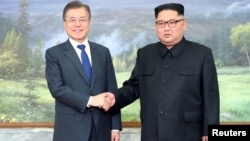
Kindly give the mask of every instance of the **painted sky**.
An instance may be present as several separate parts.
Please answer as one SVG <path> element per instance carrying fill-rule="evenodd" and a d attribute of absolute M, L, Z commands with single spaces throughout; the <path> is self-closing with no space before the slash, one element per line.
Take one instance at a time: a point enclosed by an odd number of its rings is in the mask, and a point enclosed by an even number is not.
<path fill-rule="evenodd" d="M 145 43 L 141 43 L 142 39 L 148 36 L 148 32 L 141 33 L 132 38 L 132 34 L 128 44 L 128 42 L 124 43 L 123 37 L 124 33 L 122 28 L 128 28 L 127 23 L 130 19 L 137 23 L 129 29 L 141 27 L 143 24 L 151 22 L 153 27 L 154 18 L 153 20 L 154 9 L 157 5 L 169 2 L 179 2 L 185 5 L 185 14 L 187 19 L 193 16 L 199 16 L 203 18 L 210 18 L 219 17 L 219 19 L 229 17 L 234 14 L 243 15 L 249 13 L 250 9 L 250 0 L 177 0 L 173 1 L 159 0 L 126 0 L 122 1 L 114 0 L 81 0 L 90 6 L 92 12 L 94 24 L 92 31 L 98 30 L 101 35 L 95 36 L 94 40 L 109 47 L 113 53 L 118 53 L 129 47 L 136 45 L 140 46 Z M 45 49 L 55 44 L 59 39 L 64 41 L 67 37 L 64 31 L 62 21 L 62 11 L 66 3 L 72 0 L 29 0 L 29 5 L 28 9 L 29 13 L 29 21 L 33 29 L 32 30 L 43 38 Z M 2 16 L 9 17 L 14 19 L 17 18 L 19 9 L 19 0 L 0 0 L 0 13 Z M 112 32 L 107 36 L 101 32 L 106 32 L 105 30 L 95 26 L 100 26 L 100 25 Z M 107 19 L 101 19 L 103 14 L 108 11 L 111 12 L 103 16 Z M 244 16 L 240 17 L 236 17 L 235 20 L 244 18 Z M 146 23 L 142 23 L 143 19 Z M 149 36 L 155 37 L 155 35 L 151 35 Z M 100 22 L 104 22 L 101 25 Z M 128 24 L 134 23 L 132 22 Z"/>

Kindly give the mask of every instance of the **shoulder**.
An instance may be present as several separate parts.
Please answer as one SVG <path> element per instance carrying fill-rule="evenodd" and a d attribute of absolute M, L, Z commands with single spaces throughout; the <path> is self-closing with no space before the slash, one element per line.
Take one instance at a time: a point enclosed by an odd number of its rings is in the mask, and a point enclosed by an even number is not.
<path fill-rule="evenodd" d="M 67 46 L 67 44 L 71 44 L 67 41 L 63 42 L 53 46 L 46 49 L 46 52 L 49 51 L 47 52 L 52 51 L 55 50 L 53 51 L 62 50 L 64 46 Z"/>
<path fill-rule="evenodd" d="M 212 49 L 205 45 L 197 42 L 191 41 L 186 41 L 185 46 L 184 52 L 187 54 L 192 54 L 192 56 L 195 56 L 197 58 L 207 56 L 213 56 Z"/>
<path fill-rule="evenodd" d="M 151 51 L 157 49 L 157 47 L 159 47 L 161 45 L 160 42 L 155 42 L 157 43 L 150 43 L 138 49 L 141 51 Z"/>
<path fill-rule="evenodd" d="M 106 53 L 110 54 L 110 52 L 109 48 L 105 46 L 95 42 L 89 41 L 89 45 L 91 49 L 91 51 L 98 53 L 104 54 L 105 53 Z"/>
<path fill-rule="evenodd" d="M 109 50 L 108 47 L 105 46 L 95 42 L 89 41 L 89 44 L 91 48 L 96 48 L 105 50 Z"/>
<path fill-rule="evenodd" d="M 196 50 L 211 50 L 211 48 L 209 48 L 209 47 L 205 45 L 194 41 L 186 40 L 186 43 L 188 47 L 193 48 Z"/>

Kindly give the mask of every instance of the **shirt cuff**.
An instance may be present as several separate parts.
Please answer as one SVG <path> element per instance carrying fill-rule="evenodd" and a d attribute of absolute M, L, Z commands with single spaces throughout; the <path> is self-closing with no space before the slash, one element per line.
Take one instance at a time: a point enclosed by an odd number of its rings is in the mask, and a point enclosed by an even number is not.
<path fill-rule="evenodd" d="M 111 131 L 115 131 L 119 132 L 121 130 L 116 129 L 112 129 Z"/>
<path fill-rule="evenodd" d="M 91 106 L 89 104 L 92 98 L 92 97 L 91 95 L 88 101 L 87 106 L 89 109 Z"/>

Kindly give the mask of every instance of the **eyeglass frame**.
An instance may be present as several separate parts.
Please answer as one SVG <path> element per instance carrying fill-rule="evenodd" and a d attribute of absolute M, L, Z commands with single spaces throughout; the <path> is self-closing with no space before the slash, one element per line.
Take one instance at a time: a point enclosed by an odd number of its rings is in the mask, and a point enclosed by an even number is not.
<path fill-rule="evenodd" d="M 166 21 L 160 20 L 155 22 L 155 23 L 159 29 L 160 28 L 165 28 L 167 23 L 168 27 L 172 28 L 176 27 L 177 23 L 181 21 L 184 21 L 186 19 L 180 19 L 178 20 L 172 20 Z M 157 23 L 161 22 L 165 24 L 161 27 L 162 26 L 159 27 L 159 24 Z M 171 26 L 169 25 L 172 24 Z"/>
<path fill-rule="evenodd" d="M 88 20 L 89 22 L 89 19 L 83 18 L 77 18 L 79 19 L 75 18 L 72 17 L 67 20 L 65 18 L 64 22 L 65 21 L 72 24 L 76 24 L 77 22 L 77 21 L 81 24 L 83 24 L 87 22 Z"/>

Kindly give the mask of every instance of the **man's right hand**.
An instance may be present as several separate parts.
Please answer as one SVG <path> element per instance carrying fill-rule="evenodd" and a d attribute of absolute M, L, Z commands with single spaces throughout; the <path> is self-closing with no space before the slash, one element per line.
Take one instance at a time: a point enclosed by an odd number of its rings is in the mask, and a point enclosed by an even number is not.
<path fill-rule="evenodd" d="M 107 92 L 103 92 L 105 93 L 101 93 L 97 95 L 93 96 L 92 97 L 90 101 L 89 106 L 102 108 L 104 111 L 108 111 L 110 108 L 111 107 L 115 104 L 115 97 L 113 93 Z"/>

